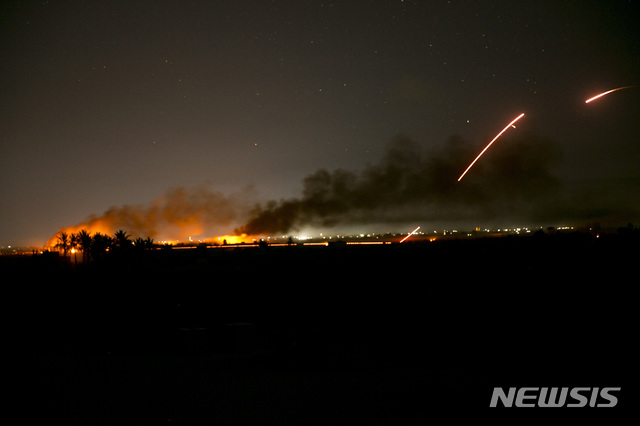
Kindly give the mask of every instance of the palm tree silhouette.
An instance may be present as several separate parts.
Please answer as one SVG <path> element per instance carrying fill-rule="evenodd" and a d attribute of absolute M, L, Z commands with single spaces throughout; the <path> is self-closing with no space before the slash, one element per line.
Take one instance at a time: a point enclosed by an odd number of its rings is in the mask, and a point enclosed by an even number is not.
<path fill-rule="evenodd" d="M 77 233 L 77 237 L 79 241 L 79 246 L 83 253 L 83 262 L 87 262 L 89 258 L 92 244 L 92 238 L 88 231 L 83 229 Z"/>
<path fill-rule="evenodd" d="M 153 247 L 154 241 L 149 237 L 148 237 L 144 240 L 145 248 L 147 249 L 151 249 Z"/>
<path fill-rule="evenodd" d="M 65 256 L 65 258 L 70 247 L 69 237 L 67 233 L 63 231 L 57 236 L 57 238 L 58 242 L 56 243 L 54 247 L 59 250 L 63 250 L 63 256 Z"/>
<path fill-rule="evenodd" d="M 121 250 L 125 250 L 130 247 L 132 243 L 130 239 L 129 240 L 130 236 L 123 230 L 118 230 L 114 235 L 114 246 L 119 249 Z"/>
<path fill-rule="evenodd" d="M 77 233 L 73 233 L 70 235 L 69 242 L 70 248 L 72 252 L 74 255 L 74 264 L 78 265 L 77 264 L 77 248 L 79 247 L 80 241 L 79 235 Z"/>
<path fill-rule="evenodd" d="M 153 244 L 153 240 L 149 236 L 145 239 L 139 237 L 137 238 L 136 238 L 133 244 L 138 249 L 144 250 L 148 250 L 152 248 Z"/>
<path fill-rule="evenodd" d="M 106 253 L 112 244 L 113 240 L 107 235 L 103 234 L 99 232 L 95 232 L 92 239 L 91 250 L 91 255 L 93 260 L 97 260 L 103 257 Z"/>

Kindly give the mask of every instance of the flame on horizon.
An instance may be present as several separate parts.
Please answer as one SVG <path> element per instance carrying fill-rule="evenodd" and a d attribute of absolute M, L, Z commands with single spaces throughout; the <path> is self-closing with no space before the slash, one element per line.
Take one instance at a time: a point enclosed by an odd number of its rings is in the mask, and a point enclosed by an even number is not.
<path fill-rule="evenodd" d="M 191 188 L 172 188 L 146 205 L 128 205 L 110 208 L 100 216 L 92 215 L 82 223 L 62 228 L 48 240 L 46 246 L 51 247 L 56 244 L 58 235 L 62 232 L 70 234 L 85 230 L 92 235 L 99 233 L 111 236 L 120 229 L 133 237 L 149 238 L 170 241 L 186 241 L 191 237 L 210 240 L 220 238 L 216 236 L 226 234 L 225 230 L 232 229 L 234 223 L 243 219 L 243 213 L 249 211 L 247 203 L 255 196 L 249 187 L 241 193 L 227 196 L 210 190 L 203 186 Z M 249 237 L 238 235 L 224 237 L 229 241 L 246 241 Z M 215 237 L 203 238 L 202 235 L 215 235 Z"/>
<path fill-rule="evenodd" d="M 227 196 L 201 186 L 193 188 L 173 188 L 144 206 L 112 207 L 100 216 L 91 216 L 84 223 L 59 229 L 68 233 L 76 233 L 83 229 L 91 233 L 99 232 L 110 236 L 121 229 L 133 237 L 151 238 L 155 241 L 187 241 L 190 236 L 195 241 L 232 244 L 254 242 L 262 236 L 288 235 L 305 227 L 326 229 L 357 224 L 391 224 L 423 222 L 482 220 L 494 221 L 511 217 L 544 218 L 550 207 L 557 208 L 558 179 L 551 173 L 551 166 L 559 155 L 554 142 L 536 135 L 519 132 L 519 139 L 495 152 L 478 166 L 473 180 L 456 185 L 456 176 L 473 155 L 472 146 L 457 136 L 450 138 L 445 145 L 423 156 L 420 144 L 404 136 L 393 138 L 380 162 L 367 165 L 360 173 L 341 169 L 331 171 L 321 169 L 303 178 L 302 196 L 280 200 L 271 200 L 263 204 L 257 203 L 253 189 L 249 188 L 238 194 Z M 48 247 L 55 244 L 58 233 L 48 241 Z"/>
<path fill-rule="evenodd" d="M 246 234 L 242 234 L 240 235 L 225 235 L 217 236 L 209 240 L 213 243 L 218 244 L 227 244 L 231 245 L 238 244 L 246 244 L 255 242 L 257 238 L 253 236 L 249 236 Z"/>

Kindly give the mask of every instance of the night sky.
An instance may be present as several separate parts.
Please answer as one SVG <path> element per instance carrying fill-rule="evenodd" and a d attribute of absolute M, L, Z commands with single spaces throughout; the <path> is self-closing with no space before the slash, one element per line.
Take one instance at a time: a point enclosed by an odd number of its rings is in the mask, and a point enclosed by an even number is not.
<path fill-rule="evenodd" d="M 636 1 L 255 1 L 52 1 L 3 1 L 0 11 L 1 26 L 0 203 L 0 245 L 42 245 L 60 229 L 108 214 L 119 218 L 113 226 L 159 238 L 179 235 L 168 230 L 183 227 L 204 237 L 241 231 L 258 233 L 404 231 L 459 226 L 551 226 L 594 222 L 613 227 L 640 220 L 640 87 L 625 88 L 586 105 L 584 99 L 616 87 L 640 85 L 640 4 Z M 460 183 L 456 180 L 469 163 L 501 129 L 521 112 L 526 116 L 499 139 Z"/>

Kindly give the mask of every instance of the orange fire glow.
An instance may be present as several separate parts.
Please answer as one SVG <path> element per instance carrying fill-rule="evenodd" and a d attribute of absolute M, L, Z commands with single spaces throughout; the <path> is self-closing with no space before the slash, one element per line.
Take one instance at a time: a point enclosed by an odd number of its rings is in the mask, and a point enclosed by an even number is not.
<path fill-rule="evenodd" d="M 100 233 L 106 235 L 111 235 L 118 230 L 112 229 L 108 226 L 104 224 L 99 221 L 93 221 L 90 223 L 86 223 L 74 226 L 62 228 L 53 236 L 47 241 L 46 246 L 47 248 L 51 248 L 55 246 L 58 242 L 58 236 L 63 232 L 70 236 L 72 234 L 76 234 L 85 229 L 90 235 L 94 235 L 96 233 Z"/>
<path fill-rule="evenodd" d="M 240 235 L 225 235 L 213 237 L 211 241 L 216 244 L 228 244 L 232 245 L 236 244 L 249 243 L 254 243 L 256 238 L 246 235 L 248 234 L 242 234 Z"/>
<path fill-rule="evenodd" d="M 83 223 L 59 229 L 57 234 L 51 237 L 46 245 L 50 246 L 55 245 L 59 232 L 65 232 L 69 235 L 84 230 L 93 236 L 96 232 L 113 237 L 115 232 L 122 230 L 134 238 L 150 238 L 156 241 L 167 241 L 171 243 L 190 242 L 203 242 L 201 236 L 226 233 L 225 229 L 233 229 L 236 221 L 241 220 L 239 215 L 247 210 L 246 204 L 251 200 L 252 192 L 243 193 L 226 196 L 210 190 L 205 185 L 190 188 L 178 187 L 169 190 L 145 204 L 111 207 L 101 214 L 89 216 Z M 239 236 L 227 237 L 227 241 L 242 241 Z"/>

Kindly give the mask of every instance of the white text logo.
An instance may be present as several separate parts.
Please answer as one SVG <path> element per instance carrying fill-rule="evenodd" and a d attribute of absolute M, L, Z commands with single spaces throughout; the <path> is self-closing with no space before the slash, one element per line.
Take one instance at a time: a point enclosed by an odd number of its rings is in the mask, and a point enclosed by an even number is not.
<path fill-rule="evenodd" d="M 570 389 L 566 387 L 560 388 L 535 387 L 509 388 L 507 393 L 500 387 L 494 388 L 490 404 L 490 407 L 497 407 L 499 400 L 504 407 L 576 407 L 613 407 L 617 404 L 618 400 L 612 392 L 620 391 L 621 387 L 606 387 L 602 388 L 594 387 L 575 387 Z"/>

